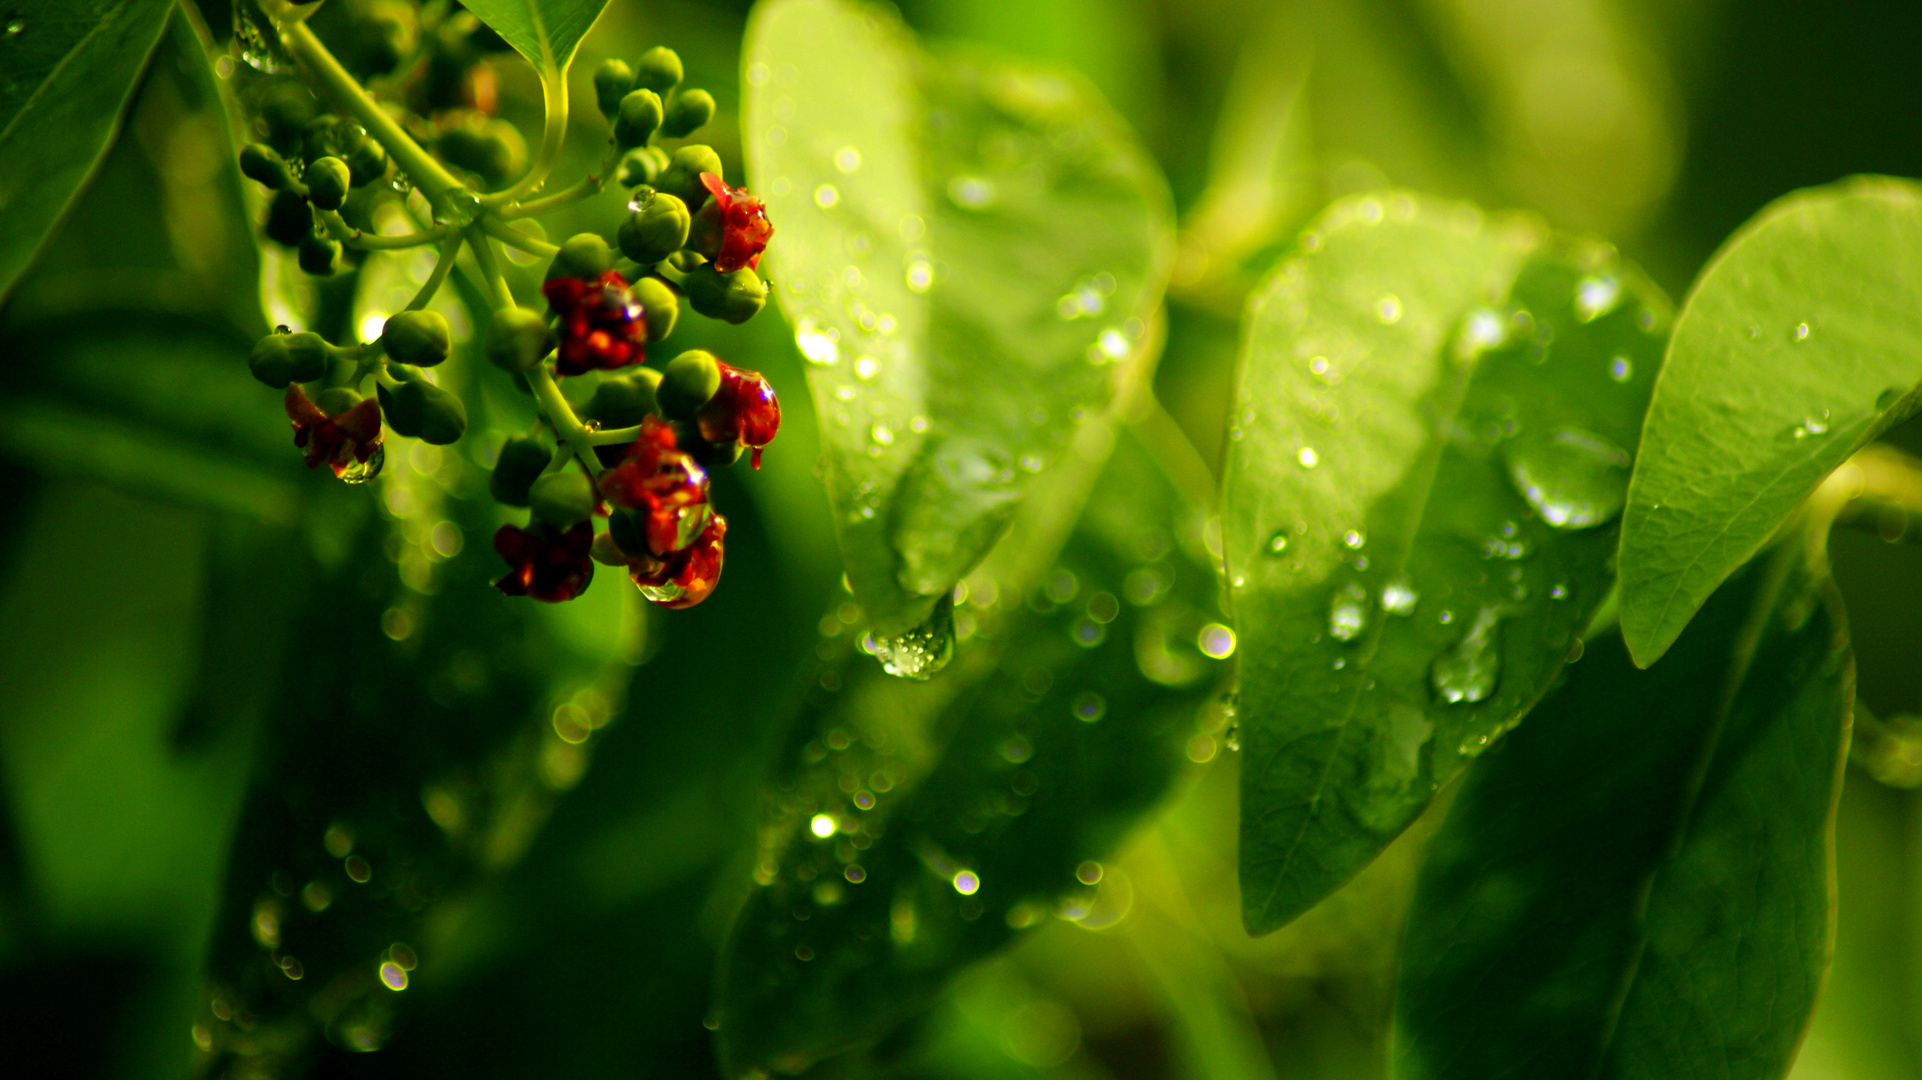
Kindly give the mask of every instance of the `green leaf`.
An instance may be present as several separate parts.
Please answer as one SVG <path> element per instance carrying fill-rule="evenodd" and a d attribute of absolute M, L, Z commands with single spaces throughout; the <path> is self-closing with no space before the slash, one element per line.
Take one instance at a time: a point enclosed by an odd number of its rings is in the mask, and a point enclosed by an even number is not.
<path fill-rule="evenodd" d="M 1622 629 L 1637 663 L 1646 665 L 1659 658 L 1718 584 L 1762 546 L 1788 514 L 1835 468 L 1875 435 L 1915 410 L 1908 395 L 1922 378 L 1922 310 L 1914 301 L 1914 284 L 1922 274 L 1922 186 L 1884 178 L 1861 178 L 1788 196 L 1767 208 L 1726 243 L 1695 284 L 1676 323 L 1668 360 L 1650 409 L 1642 456 L 1631 485 L 1621 547 Z"/>
<path fill-rule="evenodd" d="M 924 55 L 888 15 L 839 0 L 776 0 L 758 6 L 748 31 L 746 124 L 750 175 L 779 231 L 767 257 L 779 300 L 809 366 L 809 385 L 822 415 L 826 481 L 853 587 L 879 635 L 893 636 L 919 624 L 997 540 L 1039 473 L 1060 454 L 1081 420 L 1107 406 L 1130 357 L 1145 351 L 1171 248 L 1168 197 L 1157 171 L 1125 127 L 1084 83 L 1069 74 L 960 53 Z"/>
<path fill-rule="evenodd" d="M 946 677 L 928 684 L 891 679 L 867 663 L 842 665 L 848 681 L 802 718 L 768 796 L 756 888 L 738 915 L 722 961 L 717 1011 L 722 1059 L 730 1076 L 797 1070 L 823 1057 L 873 1040 L 927 1006 L 948 978 L 1054 915 L 1096 921 L 1112 898 L 1083 882 L 1163 793 L 1180 766 L 1198 707 L 1215 690 L 1223 667 L 1197 651 L 1196 634 L 1213 618 L 1214 576 L 1200 547 L 1198 516 L 1133 437 L 1124 435 L 1066 547 L 1045 537 L 1059 519 L 1073 520 L 1078 498 L 1058 510 L 1038 495 L 1006 540 L 968 581 L 968 599 L 955 614 L 973 637 Z M 851 630 L 832 639 L 852 661 Z M 1192 544 L 1178 548 L 1169 527 L 1182 526 Z"/>
<path fill-rule="evenodd" d="M 4 298 L 104 156 L 118 128 L 122 112 L 174 5 L 168 0 L 26 0 L 10 7 L 0 30 L 0 298 Z"/>
<path fill-rule="evenodd" d="M 571 63 L 579 46 L 610 0 L 475 0 L 463 5 L 533 64 L 545 79 L 562 75 Z"/>
<path fill-rule="evenodd" d="M 1832 933 L 1833 826 L 1851 710 L 1853 667 L 1837 601 L 1803 579 L 1782 583 L 1784 557 L 1731 578 L 1661 662 L 1639 672 L 1616 634 L 1602 638 L 1533 719 L 1471 773 L 1428 851 L 1405 938 L 1396 1014 L 1397 1075 L 1415 1080 L 1523 1076 L 1776 1078 L 1788 1071 L 1828 966 Z"/>
<path fill-rule="evenodd" d="M 1399 194 L 1345 200 L 1322 217 L 1256 296 L 1248 319 L 1228 454 L 1224 510 L 1225 559 L 1240 636 L 1243 746 L 1241 861 L 1244 919 L 1251 932 L 1268 932 L 1308 909 L 1366 864 L 1426 806 L 1434 790 L 1524 714 L 1557 677 L 1567 653 L 1608 591 L 1618 512 L 1650 387 L 1661 355 L 1668 305 L 1658 290 L 1606 248 L 1549 241 L 1527 224 Z"/>

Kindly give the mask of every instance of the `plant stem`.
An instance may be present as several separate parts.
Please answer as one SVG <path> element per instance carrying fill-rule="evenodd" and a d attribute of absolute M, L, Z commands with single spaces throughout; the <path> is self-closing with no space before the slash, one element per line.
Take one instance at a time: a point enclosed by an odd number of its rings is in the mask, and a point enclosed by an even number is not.
<path fill-rule="evenodd" d="M 530 201 L 521 203 L 500 211 L 500 218 L 511 220 L 536 216 L 593 196 L 604 190 L 605 182 L 597 176 L 589 175 L 575 185 Z"/>
<path fill-rule="evenodd" d="M 491 246 L 492 242 L 479 225 L 470 225 L 466 231 L 466 240 L 474 253 L 485 280 L 492 294 L 491 299 L 497 309 L 512 308 L 516 305 L 500 262 Z"/>
<path fill-rule="evenodd" d="M 614 445 L 631 442 L 638 438 L 641 430 L 640 425 L 629 427 L 588 432 L 588 441 L 596 446 L 607 445 Z"/>
<path fill-rule="evenodd" d="M 533 391 L 537 405 L 557 434 L 574 452 L 592 474 L 600 469 L 599 460 L 594 453 L 592 435 L 576 416 L 562 394 L 553 375 L 545 363 L 539 363 L 526 372 L 526 379 Z"/>
<path fill-rule="evenodd" d="M 535 161 L 521 180 L 507 190 L 483 196 L 481 201 L 484 208 L 503 207 L 537 190 L 546 180 L 561 157 L 569 114 L 569 95 L 565 71 L 541 73 L 545 111 L 542 144 Z"/>
<path fill-rule="evenodd" d="M 457 258 L 464 236 L 456 230 L 443 241 L 436 263 L 425 282 L 406 306 L 405 310 L 422 310 L 430 302 L 445 281 Z"/>
<path fill-rule="evenodd" d="M 444 202 L 449 193 L 463 186 L 412 139 L 339 63 L 304 22 L 281 26 L 283 43 L 319 85 L 375 138 L 402 169 L 437 202 Z"/>
<path fill-rule="evenodd" d="M 330 234 L 347 246 L 363 250 L 400 250 L 440 242 L 447 236 L 447 227 L 436 227 L 403 235 L 390 235 L 365 232 L 352 226 L 343 219 L 338 211 L 322 211 L 322 217 Z"/>
<path fill-rule="evenodd" d="M 485 232 L 510 246 L 533 255 L 550 258 L 559 252 L 559 246 L 526 235 L 514 229 L 493 215 L 486 215 L 477 222 Z"/>

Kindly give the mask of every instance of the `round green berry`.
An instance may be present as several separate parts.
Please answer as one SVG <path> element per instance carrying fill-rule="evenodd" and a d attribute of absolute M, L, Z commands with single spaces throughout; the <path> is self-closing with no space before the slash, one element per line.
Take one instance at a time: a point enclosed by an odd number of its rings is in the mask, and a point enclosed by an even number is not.
<path fill-rule="evenodd" d="M 615 141 L 622 150 L 645 145 L 662 123 L 663 107 L 660 98 L 653 90 L 642 88 L 629 92 L 620 100 L 617 116 L 613 123 Z"/>
<path fill-rule="evenodd" d="M 645 266 L 654 264 L 680 249 L 688 241 L 691 219 L 686 203 L 677 196 L 663 192 L 654 192 L 624 219 L 617 232 L 617 240 L 623 254 L 630 259 Z"/>
<path fill-rule="evenodd" d="M 308 189 L 309 199 L 315 207 L 325 211 L 334 211 L 339 209 L 345 200 L 352 183 L 352 174 L 347 163 L 336 157 L 321 157 L 308 166 L 305 178 Z"/>
<path fill-rule="evenodd" d="M 337 242 L 310 234 L 300 241 L 298 252 L 298 264 L 303 271 L 314 276 L 330 276 L 338 269 L 342 248 Z"/>
<path fill-rule="evenodd" d="M 717 272 L 710 262 L 687 271 L 682 284 L 690 305 L 698 314 L 733 324 L 743 323 L 759 312 L 765 304 L 767 296 L 766 285 L 752 269 L 745 268 L 727 273 Z"/>
<path fill-rule="evenodd" d="M 643 277 L 630 288 L 630 297 L 641 305 L 646 318 L 649 343 L 659 342 L 669 336 L 674 330 L 679 314 L 679 300 L 674 290 L 659 278 Z"/>
<path fill-rule="evenodd" d="M 657 389 L 663 378 L 660 373 L 648 368 L 639 368 L 632 373 L 606 378 L 597 387 L 584 409 L 585 417 L 599 424 L 602 429 L 625 428 L 640 424 L 647 417 L 658 412 Z"/>
<path fill-rule="evenodd" d="M 269 188 L 278 191 L 290 187 L 294 181 L 291 169 L 283 158 L 270 147 L 263 144 L 253 143 L 243 148 L 239 160 L 240 168 L 244 175 Z"/>
<path fill-rule="evenodd" d="M 702 350 L 689 350 L 674 358 L 665 368 L 656 394 L 662 411 L 668 417 L 679 420 L 691 420 L 719 389 L 721 378 L 718 361 L 712 354 Z"/>
<path fill-rule="evenodd" d="M 446 318 L 436 311 L 411 310 L 398 313 L 387 320 L 379 340 L 385 354 L 394 361 L 419 367 L 432 367 L 446 360 L 451 350 L 451 332 Z"/>
<path fill-rule="evenodd" d="M 597 104 L 604 117 L 612 121 L 619 113 L 621 100 L 634 88 L 634 73 L 631 67 L 622 60 L 609 58 L 596 69 L 593 78 Z"/>
<path fill-rule="evenodd" d="M 250 371 L 260 381 L 277 389 L 283 389 L 292 382 L 309 382 L 319 378 L 326 372 L 330 351 L 320 335 L 310 332 L 269 334 L 255 343 L 248 360 Z"/>
<path fill-rule="evenodd" d="M 564 242 L 545 276 L 546 280 L 567 277 L 596 280 L 613 267 L 615 256 L 605 239 L 595 233 L 584 233 L 573 236 Z"/>
<path fill-rule="evenodd" d="M 507 505 L 525 507 L 529 505 L 531 486 L 551 461 L 551 451 L 536 438 L 531 436 L 522 436 L 510 439 L 504 445 L 490 478 L 489 490 L 495 500 Z"/>
<path fill-rule="evenodd" d="M 657 46 L 642 54 L 634 68 L 635 85 L 653 90 L 658 94 L 664 94 L 671 90 L 682 80 L 684 72 L 682 61 L 676 52 L 669 48 Z"/>
<path fill-rule="evenodd" d="M 281 190 L 276 193 L 270 203 L 265 229 L 269 238 L 286 247 L 298 247 L 312 232 L 314 223 L 312 212 L 304 198 L 293 190 Z"/>
<path fill-rule="evenodd" d="M 678 148 L 672 156 L 667 167 L 657 176 L 656 189 L 679 197 L 692 210 L 696 210 L 708 200 L 710 194 L 700 180 L 701 173 L 712 173 L 719 178 L 724 176 L 721 160 L 712 147 L 700 144 L 692 144 Z"/>
<path fill-rule="evenodd" d="M 564 530 L 589 519 L 596 502 L 596 495 L 593 484 L 585 475 L 570 468 L 563 471 L 542 476 L 532 483 L 529 493 L 529 502 L 535 518 Z"/>
<path fill-rule="evenodd" d="M 397 434 L 417 438 L 434 445 L 446 445 L 459 441 L 467 427 L 467 415 L 464 405 L 457 396 L 425 379 L 420 372 L 398 364 L 389 364 L 389 371 L 397 383 L 392 388 L 382 381 L 377 388 L 382 408 L 388 424 Z"/>
<path fill-rule="evenodd" d="M 541 361 L 552 348 L 552 336 L 545 317 L 538 311 L 523 306 L 496 311 L 490 323 L 485 344 L 489 360 L 502 369 L 517 375 L 530 369 Z"/>
<path fill-rule="evenodd" d="M 712 96 L 705 90 L 689 89 L 676 95 L 659 128 L 665 136 L 672 138 L 683 138 L 709 123 L 715 114 L 716 104 Z"/>

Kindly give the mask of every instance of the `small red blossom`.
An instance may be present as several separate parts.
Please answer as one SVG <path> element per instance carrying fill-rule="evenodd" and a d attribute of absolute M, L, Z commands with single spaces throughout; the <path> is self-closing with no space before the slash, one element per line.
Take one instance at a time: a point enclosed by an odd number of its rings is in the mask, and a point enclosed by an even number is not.
<path fill-rule="evenodd" d="M 759 373 L 720 363 L 721 381 L 717 392 L 697 415 L 698 426 L 704 440 L 716 444 L 737 442 L 751 449 L 753 467 L 760 468 L 762 449 L 776 438 L 780 423 L 780 407 L 774 391 L 766 378 Z"/>
<path fill-rule="evenodd" d="M 600 476 L 600 492 L 605 499 L 616 506 L 642 513 L 647 547 L 658 557 L 666 558 L 684 551 L 699 540 L 710 518 L 708 475 L 691 456 L 679 449 L 673 427 L 654 416 L 643 421 L 640 434 L 622 462 Z"/>
<path fill-rule="evenodd" d="M 757 268 L 760 257 L 775 230 L 768 218 L 764 201 L 741 188 L 730 188 L 716 174 L 703 172 L 700 177 L 702 183 L 712 195 L 721 212 L 724 230 L 721 250 L 712 261 L 715 269 L 725 274 L 745 268 Z"/>
<path fill-rule="evenodd" d="M 495 587 L 508 596 L 530 596 L 535 600 L 552 603 L 570 600 L 581 594 L 591 582 L 593 568 L 590 553 L 595 536 L 591 522 L 581 522 L 562 532 L 539 526 L 530 531 L 511 524 L 502 525 L 492 540 L 496 550 L 510 566 L 509 572 L 495 583 Z"/>
<path fill-rule="evenodd" d="M 724 561 L 724 538 L 727 526 L 725 518 L 717 514 L 710 517 L 697 542 L 686 550 L 659 564 L 644 559 L 630 563 L 629 575 L 647 599 L 670 609 L 690 608 L 704 601 L 718 585 Z"/>
<path fill-rule="evenodd" d="M 326 415 L 306 394 L 297 382 L 287 387 L 284 404 L 294 430 L 294 445 L 304 450 L 307 467 L 314 468 L 325 462 L 338 477 L 351 483 L 364 482 L 378 473 L 384 460 L 383 435 L 380 408 L 377 399 L 369 398 L 333 416 Z"/>
<path fill-rule="evenodd" d="M 556 371 L 562 375 L 579 375 L 595 369 L 616 369 L 644 362 L 647 326 L 644 310 L 628 293 L 628 284 L 619 273 L 610 269 L 597 280 L 561 277 L 543 283 L 543 293 L 560 321 Z"/>

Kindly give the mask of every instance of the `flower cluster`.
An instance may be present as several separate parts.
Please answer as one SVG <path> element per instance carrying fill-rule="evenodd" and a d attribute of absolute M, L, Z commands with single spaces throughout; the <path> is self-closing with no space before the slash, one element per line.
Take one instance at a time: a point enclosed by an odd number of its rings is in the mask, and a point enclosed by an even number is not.
<path fill-rule="evenodd" d="M 510 524 L 502 525 L 492 540 L 496 551 L 510 566 L 509 572 L 495 582 L 495 587 L 508 596 L 529 596 L 542 602 L 559 602 L 573 599 L 585 590 L 592 578 L 593 568 L 590 553 L 595 534 L 591 522 L 583 521 L 563 530 L 537 521 L 529 530 Z"/>
<path fill-rule="evenodd" d="M 711 195 L 723 225 L 721 244 L 712 261 L 717 270 L 724 272 L 758 268 L 759 260 L 773 233 L 773 227 L 767 217 L 763 200 L 748 193 L 745 189 L 727 186 L 719 175 L 703 172 L 699 180 Z"/>
<path fill-rule="evenodd" d="M 595 369 L 612 370 L 644 362 L 648 328 L 646 314 L 641 305 L 630 296 L 628 283 L 617 271 L 609 270 L 593 280 L 561 276 L 545 282 L 541 289 L 558 321 L 559 345 L 556 355 L 556 374 L 579 375 Z"/>
<path fill-rule="evenodd" d="M 780 422 L 780 410 L 777 398 L 769 382 L 761 374 L 719 363 L 720 385 L 714 396 L 697 414 L 697 424 L 703 440 L 715 444 L 737 444 L 750 450 L 754 469 L 760 467 L 762 451 L 776 436 Z"/>
<path fill-rule="evenodd" d="M 680 445 L 672 425 L 649 416 L 623 460 L 600 477 L 599 492 L 615 508 L 608 533 L 631 577 L 649 599 L 672 608 L 690 607 L 704 599 L 717 584 L 722 568 L 725 519 L 711 511 L 706 471 Z"/>
<path fill-rule="evenodd" d="M 321 396 L 334 411 L 327 411 L 310 399 L 297 382 L 288 385 L 283 402 L 294 431 L 294 445 L 304 451 L 307 467 L 314 468 L 325 462 L 336 476 L 349 483 L 363 483 L 378 474 L 384 462 L 383 435 L 380 406 L 374 399 L 362 399 L 351 391 L 335 390 Z"/>

